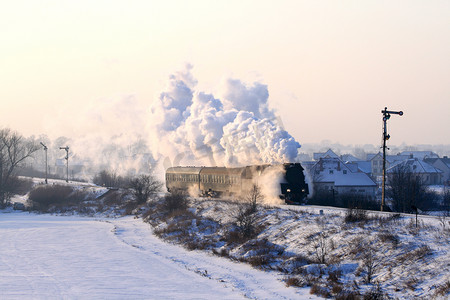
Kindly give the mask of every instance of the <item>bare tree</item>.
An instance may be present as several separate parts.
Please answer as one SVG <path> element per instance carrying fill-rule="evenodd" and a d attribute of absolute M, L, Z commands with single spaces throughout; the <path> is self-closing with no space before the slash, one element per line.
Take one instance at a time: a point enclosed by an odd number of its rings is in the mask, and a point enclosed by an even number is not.
<path fill-rule="evenodd" d="M 388 184 L 389 190 L 388 192 L 392 199 L 393 209 L 398 212 L 412 212 L 412 207 L 423 208 L 423 203 L 426 199 L 426 188 L 418 174 L 414 173 L 406 166 L 397 166 L 388 176 Z"/>
<path fill-rule="evenodd" d="M 249 212 L 254 213 L 258 210 L 258 206 L 264 199 L 264 195 L 263 195 L 259 186 L 253 183 L 252 187 L 249 192 L 245 195 L 244 200 L 247 204 Z"/>
<path fill-rule="evenodd" d="M 234 212 L 234 216 L 235 222 L 239 232 L 243 238 L 250 238 L 254 236 L 256 232 L 256 228 L 258 217 L 257 218 L 258 205 L 263 201 L 264 197 L 258 185 L 254 184 L 252 187 L 244 197 L 242 202 L 238 204 L 237 210 Z"/>
<path fill-rule="evenodd" d="M 151 195 L 156 193 L 160 191 L 162 183 L 157 180 L 151 175 L 140 175 L 130 181 L 130 187 L 133 191 L 133 193 L 137 200 L 138 204 L 142 204 L 146 202 Z"/>
<path fill-rule="evenodd" d="M 35 152 L 39 149 L 38 145 L 33 141 L 24 141 L 23 137 L 16 132 L 14 132 L 9 129 L 1 129 L 0 132 L 0 206 L 4 206 L 14 192 L 15 184 L 17 181 L 15 172 L 20 165 Z"/>
<path fill-rule="evenodd" d="M 320 232 L 317 237 L 317 239 L 313 245 L 314 251 L 314 252 L 319 263 L 324 264 L 327 262 L 327 258 L 329 254 L 330 246 L 328 241 L 328 237 L 322 232 Z"/>
<path fill-rule="evenodd" d="M 380 262 L 376 259 L 375 251 L 371 246 L 367 246 L 364 251 L 363 254 L 363 260 L 362 258 L 363 267 L 366 272 L 365 277 L 364 279 L 366 283 L 371 283 L 374 274 L 377 270 Z"/>

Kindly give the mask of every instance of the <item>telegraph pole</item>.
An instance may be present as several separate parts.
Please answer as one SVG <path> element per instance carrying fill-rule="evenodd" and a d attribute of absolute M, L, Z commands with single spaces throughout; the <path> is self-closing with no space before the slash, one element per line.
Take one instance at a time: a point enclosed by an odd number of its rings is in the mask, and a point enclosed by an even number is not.
<path fill-rule="evenodd" d="M 383 151 L 383 160 L 382 181 L 382 193 L 381 206 L 380 211 L 383 211 L 383 209 L 385 202 L 385 194 L 386 174 L 386 149 L 389 149 L 386 145 L 387 140 L 389 140 L 390 136 L 387 132 L 387 122 L 390 118 L 391 114 L 397 114 L 400 116 L 404 115 L 402 111 L 388 111 L 386 106 L 385 109 L 380 112 L 383 114 L 383 147 L 382 145 Z"/>
<path fill-rule="evenodd" d="M 44 144 L 41 142 L 39 143 L 42 145 L 45 152 L 45 159 L 46 157 L 45 162 L 45 183 L 48 184 L 48 158 L 47 153 L 48 147 Z"/>
<path fill-rule="evenodd" d="M 67 146 L 65 147 L 60 147 L 61 150 L 65 150 L 66 152 L 66 158 L 65 156 L 66 164 L 66 172 L 67 176 L 66 178 L 66 182 L 69 182 L 69 169 L 68 165 L 69 153 L 69 147 Z"/>

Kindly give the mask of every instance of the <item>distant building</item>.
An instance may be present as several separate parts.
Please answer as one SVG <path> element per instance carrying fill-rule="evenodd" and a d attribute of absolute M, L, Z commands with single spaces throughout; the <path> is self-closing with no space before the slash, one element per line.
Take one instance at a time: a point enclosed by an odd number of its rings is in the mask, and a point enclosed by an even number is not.
<path fill-rule="evenodd" d="M 395 172 L 400 168 L 403 168 L 405 171 L 413 173 L 420 177 L 423 184 L 428 185 L 439 185 L 443 183 L 442 176 L 443 178 L 443 172 L 429 164 L 417 158 L 410 158 L 406 160 L 398 163 L 391 167 L 386 171 L 389 178 L 389 174 L 393 174 Z"/>
<path fill-rule="evenodd" d="M 352 167 L 347 166 L 339 157 L 332 157 L 328 156 L 324 158 L 320 158 L 315 164 L 310 167 L 309 172 L 314 188 L 316 192 L 329 192 L 334 195 L 345 194 L 357 194 L 371 199 L 375 198 L 377 187 L 376 183 L 366 174 L 358 170 L 357 165 Z"/>
<path fill-rule="evenodd" d="M 431 151 L 404 151 L 399 154 L 400 155 L 410 156 L 408 157 L 411 158 L 417 158 L 421 160 L 423 160 L 429 158 L 439 158 L 439 155 Z"/>
<path fill-rule="evenodd" d="M 341 155 L 340 158 L 342 161 L 347 163 L 348 162 L 355 162 L 362 161 L 362 160 L 350 154 L 343 154 L 345 155 Z"/>
<path fill-rule="evenodd" d="M 383 169 L 383 153 L 379 152 L 375 154 L 369 154 L 367 155 L 367 159 L 370 163 L 371 173 L 370 175 L 373 180 L 379 185 L 381 185 L 382 181 Z M 405 160 L 409 158 L 411 156 L 407 155 L 403 155 L 397 154 L 399 155 L 386 155 L 386 169 L 390 168 L 393 165 L 397 163 Z"/>
<path fill-rule="evenodd" d="M 450 185 L 450 159 L 446 156 L 442 157 L 444 158 L 425 158 L 424 161 L 439 170 L 443 172 L 442 175 L 443 184 Z"/>
<path fill-rule="evenodd" d="M 319 161 L 322 158 L 339 158 L 339 156 L 330 149 L 323 153 L 315 153 L 313 154 L 313 158 L 315 161 Z"/>

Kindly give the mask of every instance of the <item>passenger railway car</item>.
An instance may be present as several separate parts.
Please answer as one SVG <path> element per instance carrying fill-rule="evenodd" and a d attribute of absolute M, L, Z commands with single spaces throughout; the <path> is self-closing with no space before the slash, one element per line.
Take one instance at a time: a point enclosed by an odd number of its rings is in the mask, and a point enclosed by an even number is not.
<path fill-rule="evenodd" d="M 166 172 L 166 187 L 169 192 L 184 192 L 197 193 L 204 196 L 214 196 L 223 194 L 230 195 L 243 195 L 251 189 L 254 183 L 258 183 L 258 178 L 264 174 L 264 172 L 275 166 L 271 165 L 256 165 L 237 168 L 215 167 L 176 167 L 168 168 Z M 290 204 L 300 203 L 308 194 L 308 185 L 306 184 L 302 166 L 298 163 L 290 163 L 288 164 L 283 164 L 283 179 L 280 183 L 280 190 L 279 197 Z"/>

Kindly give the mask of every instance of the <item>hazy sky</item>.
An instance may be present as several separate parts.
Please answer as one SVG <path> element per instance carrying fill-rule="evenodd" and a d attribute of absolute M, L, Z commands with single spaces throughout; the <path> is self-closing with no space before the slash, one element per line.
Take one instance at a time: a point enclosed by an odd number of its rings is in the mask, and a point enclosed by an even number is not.
<path fill-rule="evenodd" d="M 186 63 L 190 63 L 199 88 L 206 92 L 213 92 L 225 78 L 232 77 L 251 83 L 258 81 L 268 85 L 270 106 L 276 110 L 286 129 L 301 143 L 319 142 L 325 139 L 346 144 L 377 144 L 381 142 L 381 109 L 404 110 L 404 117 L 393 116 L 389 122 L 392 144 L 450 144 L 450 1 L 244 1 L 143 1 L 0 1 L 0 127 L 10 127 L 26 135 L 34 134 L 63 135 L 83 134 L 83 130 L 96 130 L 81 125 L 99 110 L 115 108 L 121 110 L 115 99 L 133 99 L 125 110 L 146 110 L 164 86 L 169 74 L 183 68 Z"/>

